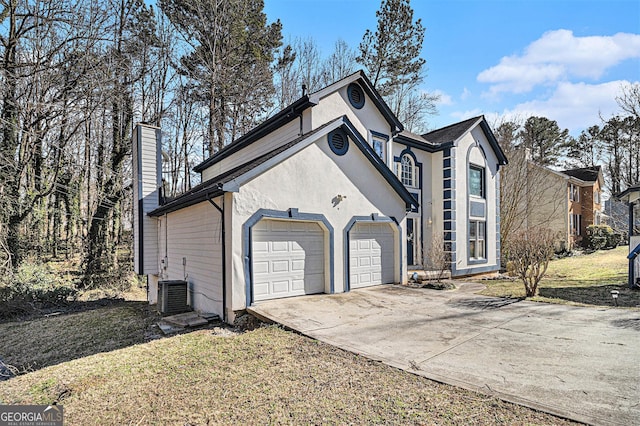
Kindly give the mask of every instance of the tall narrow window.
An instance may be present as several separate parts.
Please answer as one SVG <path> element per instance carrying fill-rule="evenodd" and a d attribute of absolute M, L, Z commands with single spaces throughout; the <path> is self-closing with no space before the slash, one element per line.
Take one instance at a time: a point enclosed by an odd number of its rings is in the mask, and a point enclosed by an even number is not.
<path fill-rule="evenodd" d="M 582 216 L 577 214 L 571 214 L 570 217 L 570 222 L 571 234 L 575 236 L 580 236 L 581 234 L 581 228 Z"/>
<path fill-rule="evenodd" d="M 415 187 L 415 170 L 413 158 L 410 155 L 406 154 L 401 157 L 400 174 L 401 182 L 406 186 L 411 187 Z"/>
<path fill-rule="evenodd" d="M 486 259 L 486 222 L 482 221 L 469 221 L 469 258 L 473 260 Z"/>
<path fill-rule="evenodd" d="M 485 196 L 484 171 L 484 168 L 478 167 L 479 166 L 469 165 L 469 194 L 473 196 L 484 198 Z"/>
<path fill-rule="evenodd" d="M 570 199 L 570 201 L 578 202 L 580 201 L 579 192 L 579 186 L 572 184 L 570 184 L 570 189 L 569 187 L 570 195 L 569 193 Z"/>

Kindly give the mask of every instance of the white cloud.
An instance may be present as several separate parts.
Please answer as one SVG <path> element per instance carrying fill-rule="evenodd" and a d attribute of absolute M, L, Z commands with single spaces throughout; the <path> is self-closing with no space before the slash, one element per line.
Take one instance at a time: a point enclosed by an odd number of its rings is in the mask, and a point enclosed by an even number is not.
<path fill-rule="evenodd" d="M 470 90 L 466 87 L 465 86 L 461 95 L 460 94 L 460 99 L 464 101 L 468 99 L 472 94 Z"/>
<path fill-rule="evenodd" d="M 555 83 L 572 78 L 588 78 L 596 81 L 609 69 L 627 59 L 640 58 L 640 34 L 618 33 L 612 36 L 598 36 L 576 37 L 572 31 L 562 29 L 548 32 L 525 48 L 524 54 L 503 57 L 498 64 L 479 73 L 477 77 L 478 82 L 491 84 L 490 93 L 494 95 L 502 92 L 523 93 L 531 91 L 535 86 Z"/>
<path fill-rule="evenodd" d="M 464 111 L 455 111 L 450 114 L 449 115 L 455 119 L 457 121 L 461 121 L 474 117 L 478 116 L 483 115 L 483 111 L 478 108 L 473 109 Z"/>
<path fill-rule="evenodd" d="M 436 103 L 437 106 L 450 106 L 454 104 L 452 97 L 448 94 L 441 90 L 437 89 L 432 92 L 429 94 L 439 96 L 439 100 Z"/>
<path fill-rule="evenodd" d="M 561 128 L 568 128 L 574 136 L 591 125 L 601 125 L 600 115 L 606 119 L 618 113 L 619 109 L 615 99 L 624 83 L 628 85 L 628 81 L 613 81 L 600 84 L 575 83 L 565 82 L 559 83 L 551 96 L 546 99 L 528 101 L 517 105 L 512 109 L 502 113 L 506 118 L 515 117 L 543 116 L 556 121 Z"/>

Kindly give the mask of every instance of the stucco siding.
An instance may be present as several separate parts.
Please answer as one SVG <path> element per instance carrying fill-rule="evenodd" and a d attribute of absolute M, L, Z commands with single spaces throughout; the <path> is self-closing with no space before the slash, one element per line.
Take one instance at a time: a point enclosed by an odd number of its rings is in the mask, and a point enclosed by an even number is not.
<path fill-rule="evenodd" d="M 233 288 L 232 310 L 245 309 L 247 298 L 244 241 L 248 236 L 243 233 L 243 226 L 260 208 L 282 212 L 293 209 L 302 214 L 321 215 L 333 229 L 333 240 L 325 239 L 325 292 L 343 292 L 345 288 L 345 249 L 344 230 L 355 217 L 370 217 L 374 214 L 384 217 L 395 217 L 402 226 L 392 225 L 396 229 L 394 237 L 397 249 L 394 274 L 395 283 L 406 280 L 406 274 L 401 274 L 400 241 L 404 241 L 404 223 L 405 203 L 351 141 L 347 154 L 337 157 L 329 148 L 326 136 L 322 138 L 243 185 L 238 192 L 233 194 L 232 242 L 233 252 L 231 261 Z M 333 251 L 333 274 L 329 268 L 331 247 Z"/>
<path fill-rule="evenodd" d="M 254 142 L 250 145 L 239 151 L 234 153 L 210 166 L 202 171 L 202 182 L 206 181 L 262 155 L 274 149 L 283 144 L 291 141 L 295 139 L 299 136 L 300 128 L 300 120 L 296 119 L 271 133 L 267 136 Z"/>
<path fill-rule="evenodd" d="M 418 149 L 409 147 L 401 143 L 393 142 L 390 168 L 395 174 L 399 174 L 399 163 L 395 160 L 400 158 L 403 153 L 410 152 L 415 159 L 416 175 L 416 184 L 412 187 L 407 187 L 410 193 L 414 194 L 418 194 L 418 201 L 420 205 L 418 212 L 410 212 L 406 216 L 412 218 L 417 222 L 414 262 L 415 266 L 419 266 L 428 267 L 428 262 L 426 258 L 427 251 L 430 245 L 435 212 L 433 207 L 434 197 L 432 185 L 434 178 L 434 173 L 441 173 L 442 167 L 432 167 L 433 156 L 438 157 L 438 153 L 431 153 Z M 439 192 L 441 192 L 442 181 L 440 178 L 438 182 L 440 186 Z"/>
<path fill-rule="evenodd" d="M 498 243 L 496 239 L 499 213 L 497 209 L 496 198 L 498 194 L 496 183 L 498 179 L 498 161 L 488 141 L 480 128 L 476 127 L 459 140 L 454 148 L 455 176 L 454 188 L 455 192 L 455 251 L 455 259 L 452 263 L 452 275 L 457 276 L 498 270 L 500 266 L 497 254 Z M 485 221 L 485 230 L 484 257 L 476 259 L 471 257 L 469 250 L 469 240 L 470 236 L 469 223 L 470 219 Z M 470 195 L 468 178 L 469 168 L 471 164 L 482 167 L 484 171 L 484 197 L 475 197 Z M 482 207 L 483 214 L 473 215 L 471 208 L 472 203 Z"/>
<path fill-rule="evenodd" d="M 364 105 L 361 109 L 356 109 L 350 104 L 347 94 L 347 87 L 344 87 L 339 90 L 323 98 L 319 104 L 312 109 L 311 124 L 314 129 L 340 116 L 346 115 L 360 133 L 366 137 L 371 129 L 372 130 L 386 134 L 390 133 L 389 125 L 380 112 L 367 95 Z"/>
<path fill-rule="evenodd" d="M 216 313 L 222 317 L 222 231 L 221 214 L 215 207 L 208 202 L 204 202 L 173 212 L 161 217 L 160 248 L 158 262 L 160 266 L 160 280 L 186 280 L 189 284 L 192 308 L 204 312 Z M 216 203 L 221 204 L 221 199 L 217 198 Z"/>

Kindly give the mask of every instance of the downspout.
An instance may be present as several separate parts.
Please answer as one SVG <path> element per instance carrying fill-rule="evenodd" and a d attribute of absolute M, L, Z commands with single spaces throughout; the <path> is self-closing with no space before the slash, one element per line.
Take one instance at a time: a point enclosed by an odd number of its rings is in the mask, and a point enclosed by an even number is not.
<path fill-rule="evenodd" d="M 221 216 L 222 247 L 222 305 L 223 303 L 222 318 L 223 322 L 227 323 L 226 296 L 226 228 L 225 224 L 224 203 L 224 191 L 222 197 L 222 207 L 215 203 L 212 198 L 207 197 L 208 201 L 220 212 Z"/>

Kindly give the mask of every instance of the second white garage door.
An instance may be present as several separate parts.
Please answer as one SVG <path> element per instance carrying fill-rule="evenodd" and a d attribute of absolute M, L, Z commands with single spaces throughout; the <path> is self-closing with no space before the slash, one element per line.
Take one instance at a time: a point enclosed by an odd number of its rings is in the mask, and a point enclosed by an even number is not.
<path fill-rule="evenodd" d="M 349 233 L 349 272 L 351 289 L 394 282 L 394 238 L 392 228 L 387 223 L 357 223 Z"/>
<path fill-rule="evenodd" d="M 252 231 L 253 281 L 253 300 L 256 301 L 324 292 L 324 233 L 322 229 L 317 223 L 294 221 L 286 221 L 263 219 L 254 226 Z"/>

